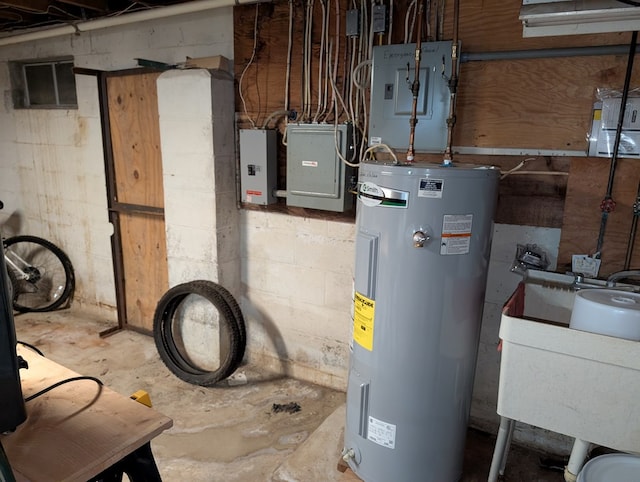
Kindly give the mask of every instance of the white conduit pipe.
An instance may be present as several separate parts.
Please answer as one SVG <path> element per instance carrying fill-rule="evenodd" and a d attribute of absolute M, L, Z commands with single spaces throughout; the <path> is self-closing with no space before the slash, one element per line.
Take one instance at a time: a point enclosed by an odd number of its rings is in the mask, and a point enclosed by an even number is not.
<path fill-rule="evenodd" d="M 123 14 L 119 16 L 105 17 L 63 26 L 0 38 L 0 47 L 61 36 L 96 30 L 150 20 L 165 18 L 173 16 L 199 12 L 216 8 L 256 3 L 256 0 L 196 0 L 196 1 L 178 4 L 141 11 Z"/>

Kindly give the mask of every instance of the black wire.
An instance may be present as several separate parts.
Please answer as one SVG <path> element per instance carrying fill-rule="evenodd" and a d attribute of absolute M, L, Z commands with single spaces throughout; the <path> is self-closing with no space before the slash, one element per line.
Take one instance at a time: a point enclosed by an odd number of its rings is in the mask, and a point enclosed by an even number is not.
<path fill-rule="evenodd" d="M 8 482 L 15 482 L 16 480 L 5 452 L 1 442 L 0 443 L 0 480 Z"/>
<path fill-rule="evenodd" d="M 632 0 L 618 0 L 618 2 L 630 5 L 636 6 L 640 6 L 640 2 L 639 2 Z"/>
<path fill-rule="evenodd" d="M 22 345 L 32 350 L 38 354 L 43 357 L 45 357 L 45 356 L 42 351 L 41 351 L 36 347 L 35 346 L 25 342 L 18 340 L 17 343 Z"/>
<path fill-rule="evenodd" d="M 98 385 L 102 386 L 103 382 L 97 378 L 90 376 L 77 376 L 79 377 L 74 377 L 62 380 L 24 399 L 26 403 L 44 394 L 53 389 L 70 382 L 82 380 L 90 380 L 95 381 Z"/>

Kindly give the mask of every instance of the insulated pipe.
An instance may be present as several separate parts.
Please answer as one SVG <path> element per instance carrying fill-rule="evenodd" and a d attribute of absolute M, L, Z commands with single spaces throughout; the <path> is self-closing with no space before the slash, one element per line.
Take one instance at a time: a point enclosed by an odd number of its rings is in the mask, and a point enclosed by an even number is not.
<path fill-rule="evenodd" d="M 222 7 L 235 6 L 246 4 L 259 3 L 255 0 L 197 0 L 195 1 L 129 13 L 117 16 L 105 17 L 53 28 L 0 38 L 0 47 L 4 46 L 74 34 L 145 21 L 198 12 Z"/>

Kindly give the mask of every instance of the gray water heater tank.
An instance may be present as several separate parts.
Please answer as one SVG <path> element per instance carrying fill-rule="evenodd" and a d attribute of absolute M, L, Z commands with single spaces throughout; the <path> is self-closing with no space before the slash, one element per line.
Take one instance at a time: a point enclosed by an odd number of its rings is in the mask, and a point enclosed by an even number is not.
<path fill-rule="evenodd" d="M 362 163 L 359 175 L 352 348 L 348 383 L 344 457 L 353 471 L 366 482 L 455 482 L 461 477 L 488 266 L 500 171 L 488 166 L 458 165 L 446 167 L 437 164 L 417 163 L 410 165 Z"/>

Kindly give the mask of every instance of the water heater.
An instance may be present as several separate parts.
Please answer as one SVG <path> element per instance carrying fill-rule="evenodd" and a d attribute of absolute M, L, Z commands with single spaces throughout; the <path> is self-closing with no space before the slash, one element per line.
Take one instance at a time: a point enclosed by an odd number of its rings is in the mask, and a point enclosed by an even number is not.
<path fill-rule="evenodd" d="M 344 457 L 353 471 L 366 482 L 455 482 L 461 475 L 489 259 L 493 220 L 497 197 L 499 171 L 491 167 L 471 165 L 442 166 L 437 164 L 417 163 L 410 165 L 363 163 L 360 168 L 356 225 L 357 229 L 354 289 L 353 336 L 348 385 Z"/>

